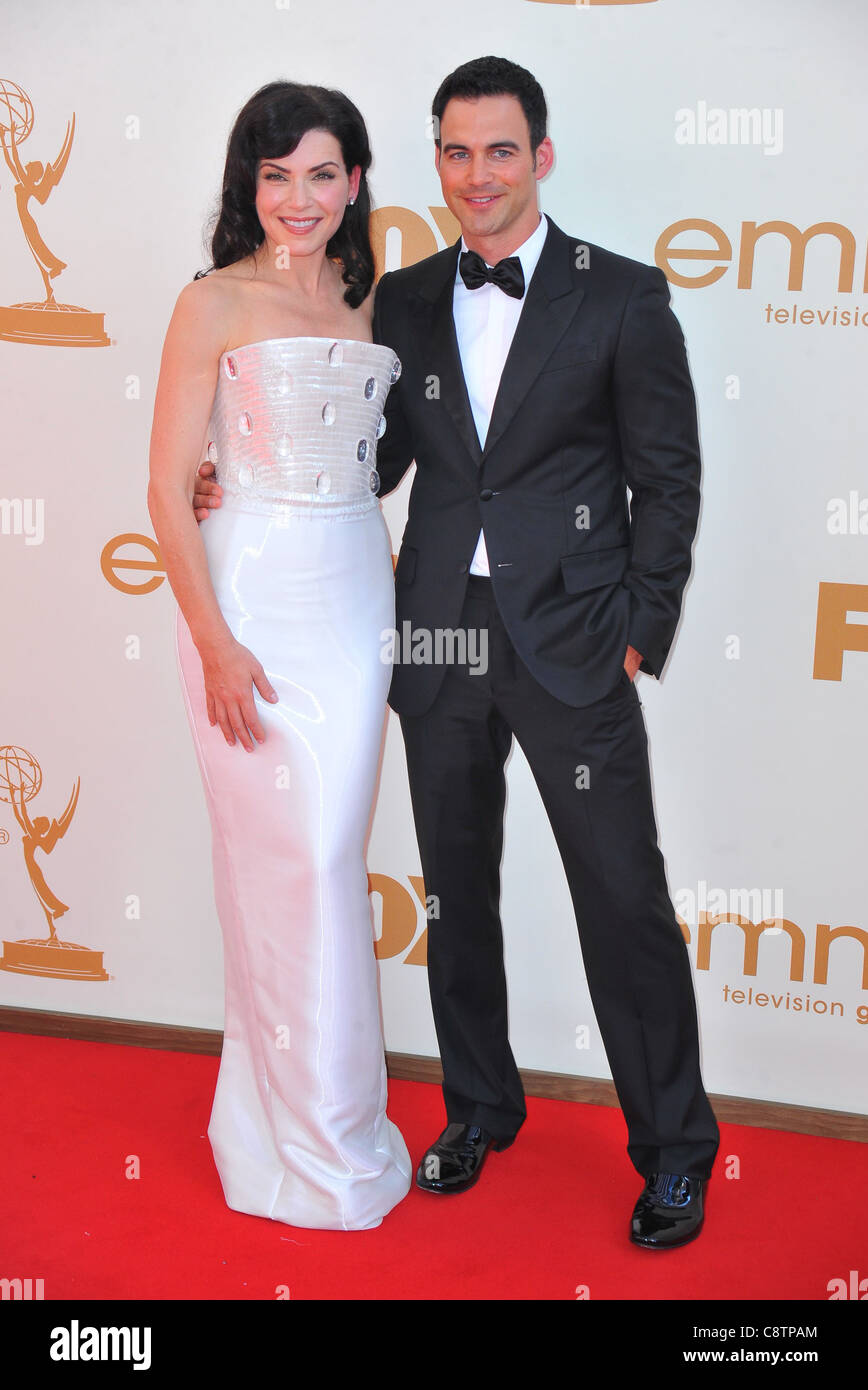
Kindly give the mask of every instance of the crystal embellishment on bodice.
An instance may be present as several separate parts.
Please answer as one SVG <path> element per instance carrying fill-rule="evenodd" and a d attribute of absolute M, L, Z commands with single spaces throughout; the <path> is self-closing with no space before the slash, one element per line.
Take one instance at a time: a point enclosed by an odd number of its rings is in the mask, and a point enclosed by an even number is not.
<path fill-rule="evenodd" d="M 214 464 L 227 506 L 260 512 L 349 516 L 364 513 L 377 505 L 376 443 L 385 431 L 383 409 L 388 391 L 400 375 L 401 365 L 392 348 L 353 340 L 303 337 L 265 340 L 242 345 L 222 355 L 208 433 L 208 457 Z"/>

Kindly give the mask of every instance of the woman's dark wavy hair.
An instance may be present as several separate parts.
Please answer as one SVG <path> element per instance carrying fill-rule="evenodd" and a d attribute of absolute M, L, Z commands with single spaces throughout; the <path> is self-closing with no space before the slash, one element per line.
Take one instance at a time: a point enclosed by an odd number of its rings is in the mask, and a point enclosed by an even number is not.
<path fill-rule="evenodd" d="M 326 247 L 326 256 L 342 263 L 342 278 L 347 287 L 343 298 L 350 307 L 358 307 L 371 291 L 375 270 L 369 232 L 370 196 L 366 177 L 372 158 L 365 122 L 355 105 L 341 91 L 277 80 L 262 87 L 246 103 L 237 116 L 228 141 L 220 205 L 211 241 L 212 269 L 228 266 L 255 252 L 265 239 L 255 206 L 259 160 L 283 158 L 294 151 L 306 132 L 316 129 L 330 132 L 340 144 L 344 164 L 348 174 L 357 164 L 363 171 L 355 203 L 346 207 L 342 222 Z M 209 272 L 200 270 L 195 279 Z"/>

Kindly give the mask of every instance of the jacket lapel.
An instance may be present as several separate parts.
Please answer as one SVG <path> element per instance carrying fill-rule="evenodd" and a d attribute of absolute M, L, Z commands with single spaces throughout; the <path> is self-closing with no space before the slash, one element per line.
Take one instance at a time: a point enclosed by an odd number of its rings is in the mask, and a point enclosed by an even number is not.
<path fill-rule="evenodd" d="M 575 285 L 571 270 L 573 243 L 549 218 L 549 228 L 537 266 L 530 282 L 499 385 L 483 450 L 480 445 L 461 364 L 453 318 L 453 292 L 461 239 L 439 257 L 427 281 L 419 289 L 429 327 L 430 354 L 425 355 L 439 381 L 439 400 L 452 420 L 477 469 L 507 429 L 512 418 L 577 311 L 585 291 Z"/>
<path fill-rule="evenodd" d="M 527 396 L 536 378 L 575 315 L 584 296 L 584 290 L 576 286 L 571 271 L 571 259 L 575 243 L 549 219 L 549 228 L 538 263 L 530 282 L 496 395 L 482 457 L 483 461 L 502 437 L 516 411 Z"/>
<path fill-rule="evenodd" d="M 429 313 L 430 354 L 424 354 L 431 365 L 431 374 L 436 376 L 440 402 L 450 416 L 476 467 L 480 464 L 482 453 L 461 364 L 453 316 L 453 291 L 460 246 L 460 239 L 443 256 L 441 265 L 420 292 Z"/>

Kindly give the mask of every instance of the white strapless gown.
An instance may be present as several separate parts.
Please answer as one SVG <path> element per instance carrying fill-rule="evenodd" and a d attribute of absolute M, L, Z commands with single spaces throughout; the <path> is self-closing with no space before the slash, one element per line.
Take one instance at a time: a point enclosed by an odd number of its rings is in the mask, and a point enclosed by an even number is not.
<path fill-rule="evenodd" d="M 353 341 L 298 338 L 249 343 L 222 356 L 208 438 L 224 500 L 200 528 L 217 599 L 233 635 L 259 659 L 280 699 L 275 705 L 254 694 L 266 741 L 248 752 L 208 723 L 201 662 L 180 610 L 176 619 L 179 669 L 212 824 L 215 894 L 224 943 L 225 987 L 224 1043 L 208 1133 L 227 1204 L 230 1208 L 298 1226 L 344 1230 L 372 1228 L 409 1192 L 412 1166 L 402 1135 L 386 1115 L 387 1090 L 373 933 L 364 858 L 392 668 L 381 659 L 383 631 L 394 627 L 394 590 L 389 537 L 376 496 L 376 446 L 385 398 L 401 367 L 391 348 Z"/>

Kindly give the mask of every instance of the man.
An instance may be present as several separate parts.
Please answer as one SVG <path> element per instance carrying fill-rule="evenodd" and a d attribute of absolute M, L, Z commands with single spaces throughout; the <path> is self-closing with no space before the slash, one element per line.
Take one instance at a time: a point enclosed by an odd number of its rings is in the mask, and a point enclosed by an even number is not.
<path fill-rule="evenodd" d="M 397 663 L 389 699 L 401 722 L 426 894 L 439 898 L 439 917 L 428 926 L 428 977 L 443 1068 L 447 1126 L 421 1160 L 416 1185 L 438 1195 L 465 1191 L 478 1180 L 487 1152 L 511 1145 L 526 1115 L 523 1091 L 509 1042 L 499 902 L 506 758 L 515 735 L 535 776 L 562 857 L 576 913 L 589 989 L 628 1129 L 628 1155 L 646 1182 L 632 1216 L 631 1240 L 649 1248 L 672 1248 L 698 1236 L 719 1135 L 701 1080 L 695 1005 L 687 951 L 669 898 L 653 812 L 644 723 L 633 680 L 638 669 L 659 677 L 677 626 L 698 514 L 700 465 L 694 399 L 682 337 L 661 272 L 565 234 L 538 210 L 536 185 L 554 163 L 543 92 L 530 73 L 505 59 L 487 57 L 465 64 L 444 80 L 434 100 L 437 166 L 446 202 L 462 227 L 461 243 L 379 280 L 373 336 L 396 351 L 404 369 L 386 404 L 387 430 L 377 449 L 382 493 L 392 491 L 415 458 L 416 470 L 396 573 L 397 632 L 474 631 L 487 666 Z"/>

